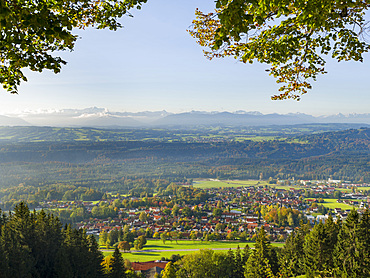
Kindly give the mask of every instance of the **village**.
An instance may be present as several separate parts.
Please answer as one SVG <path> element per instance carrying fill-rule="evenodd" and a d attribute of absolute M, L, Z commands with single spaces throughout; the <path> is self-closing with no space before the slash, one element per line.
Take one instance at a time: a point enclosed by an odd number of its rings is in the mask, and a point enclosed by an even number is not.
<path fill-rule="evenodd" d="M 361 187 L 367 185 L 338 184 L 320 181 L 299 181 L 300 188 L 295 185 L 286 186 L 262 185 L 258 186 L 198 189 L 191 186 L 176 185 L 174 190 L 169 190 L 167 195 L 139 198 L 135 197 L 105 194 L 105 199 L 93 202 L 73 201 L 53 201 L 40 204 L 42 208 L 61 212 L 65 210 L 73 211 L 77 214 L 82 211 L 84 217 L 73 225 L 80 229 L 85 229 L 86 233 L 98 236 L 103 232 L 108 233 L 113 230 L 120 230 L 125 228 L 133 232 L 135 236 L 142 235 L 151 238 L 165 239 L 229 240 L 253 241 L 258 230 L 263 226 L 267 232 L 271 241 L 284 242 L 288 235 L 297 227 L 304 223 L 314 224 L 326 220 L 331 214 L 335 221 L 339 219 L 344 220 L 352 207 L 356 207 L 360 213 L 369 206 L 370 199 Z M 338 205 L 332 202 L 329 206 L 325 206 L 327 199 L 334 200 Z M 340 191 L 340 189 L 352 189 L 345 191 Z"/>

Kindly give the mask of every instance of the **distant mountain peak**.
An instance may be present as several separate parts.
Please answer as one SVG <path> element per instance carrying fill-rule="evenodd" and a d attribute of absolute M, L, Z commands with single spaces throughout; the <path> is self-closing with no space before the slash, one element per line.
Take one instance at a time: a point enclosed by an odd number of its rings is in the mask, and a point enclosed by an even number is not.
<path fill-rule="evenodd" d="M 194 110 L 186 112 L 176 113 L 167 112 L 166 110 L 156 111 L 128 112 L 118 112 L 110 111 L 106 108 L 93 106 L 81 109 L 51 109 L 29 110 L 0 119 L 0 125 L 10 125 L 61 126 L 90 126 L 94 127 L 99 126 L 103 127 L 108 126 L 152 127 L 159 126 L 163 127 L 170 126 L 194 126 L 198 125 L 243 126 L 289 125 L 296 124 L 321 123 L 353 123 L 370 124 L 370 113 L 364 114 L 358 114 L 354 113 L 345 115 L 341 113 L 335 115 L 321 116 L 316 117 L 311 115 L 299 112 L 283 114 L 276 113 L 264 114 L 258 111 L 252 111 L 238 110 L 233 112 L 225 111 L 200 111 Z M 13 120 L 9 122 L 11 117 Z"/>

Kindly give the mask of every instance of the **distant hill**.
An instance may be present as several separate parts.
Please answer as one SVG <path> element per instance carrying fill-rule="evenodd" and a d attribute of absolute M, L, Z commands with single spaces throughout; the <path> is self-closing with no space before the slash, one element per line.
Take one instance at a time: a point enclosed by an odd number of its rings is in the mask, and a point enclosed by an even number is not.
<path fill-rule="evenodd" d="M 126 175 L 149 177 L 219 177 L 237 179 L 256 179 L 262 172 L 264 177 L 277 177 L 281 179 L 292 177 L 303 179 L 324 179 L 328 178 L 369 182 L 370 128 L 353 129 L 292 137 L 285 140 L 201 141 L 117 140 L 90 141 L 83 135 L 96 136 L 113 136 L 113 131 L 104 135 L 101 130 L 87 129 L 88 133 L 81 133 L 84 129 L 77 129 L 39 128 L 39 133 L 34 130 L 34 142 L 26 142 L 2 141 L 0 151 L 0 175 L 2 179 L 2 184 L 7 186 L 24 182 L 37 184 L 59 180 L 73 180 L 82 173 L 86 175 L 83 179 L 93 179 L 101 184 L 101 177 L 111 180 L 114 175 L 119 180 Z M 43 142 L 35 135 L 42 133 L 45 140 L 50 133 L 51 138 L 59 136 L 59 142 Z M 75 142 L 63 141 L 68 135 L 72 138 L 76 138 Z M 24 126 L 24 134 L 31 135 Z M 148 134 L 149 130 L 142 130 L 143 134 Z M 134 133 L 131 129 L 127 134 Z"/>
<path fill-rule="evenodd" d="M 7 117 L 0 121 L 0 126 L 17 125 L 51 126 L 66 127 L 89 127 L 112 128 L 137 127 L 138 128 L 162 127 L 167 128 L 185 128 L 203 126 L 245 126 L 292 125 L 300 124 L 319 123 L 360 123 L 370 125 L 370 113 L 366 114 L 351 114 L 347 115 L 341 114 L 315 117 L 311 115 L 300 113 L 278 114 L 263 114 L 257 111 L 245 112 L 247 111 L 225 112 L 216 112 L 194 111 L 183 113 L 171 113 L 164 111 L 122 112 L 113 112 L 103 108 L 92 107 L 84 109 L 66 109 L 49 111 L 27 112 Z"/>
<path fill-rule="evenodd" d="M 15 117 L 11 117 L 0 115 L 0 126 L 27 126 L 31 124 L 20 118 Z"/>
<path fill-rule="evenodd" d="M 95 115 L 91 116 L 81 117 L 76 120 L 73 123 L 74 126 L 97 127 L 113 128 L 122 127 L 136 127 L 143 126 L 143 123 L 140 122 L 130 117 L 120 117 L 112 115 L 106 115 L 96 116 Z"/>
<path fill-rule="evenodd" d="M 343 130 L 365 128 L 370 126 L 362 124 L 310 124 L 288 125 L 255 126 L 245 127 L 224 127 L 220 124 L 218 127 L 208 126 L 201 126 L 194 128 L 181 126 L 177 129 L 160 127 L 154 128 L 126 128 L 109 126 L 109 128 L 71 127 L 10 126 L 0 127 L 0 143 L 33 142 L 76 142 L 123 141 L 143 141 L 180 142 L 215 142 L 226 141 L 263 140 L 280 139 L 326 132 L 339 131 Z M 103 127 L 104 120 L 112 120 L 102 118 L 100 122 Z M 116 124 L 126 120 L 117 119 Z M 130 121 L 124 122 L 128 125 Z M 307 140 L 304 138 L 299 140 Z"/>
<path fill-rule="evenodd" d="M 364 156 L 370 155 L 370 128 L 363 128 L 332 132 L 293 137 L 286 141 L 277 140 L 257 141 L 249 140 L 241 142 L 234 141 L 218 142 L 186 142 L 182 141 L 174 142 L 153 141 L 143 140 L 121 141 L 95 141 L 82 140 L 88 138 L 80 138 L 74 142 L 52 142 L 35 140 L 31 143 L 21 143 L 2 144 L 0 154 L 0 162 L 26 161 L 33 162 L 59 161 L 68 162 L 85 162 L 104 157 L 111 160 L 144 159 L 148 158 L 173 159 L 180 161 L 192 161 L 208 159 L 271 159 L 286 160 L 308 158 L 318 156 L 348 155 L 357 154 Z M 60 135 L 62 139 L 68 132 L 71 138 L 76 137 L 81 130 L 65 129 L 53 129 L 54 137 Z M 92 130 L 91 134 L 99 135 L 99 130 Z M 38 128 L 40 132 L 45 132 L 49 128 Z"/>
<path fill-rule="evenodd" d="M 174 126 L 178 127 L 185 126 L 195 126 L 199 125 L 208 126 L 251 126 L 274 125 L 289 125 L 309 123 L 314 123 L 318 121 L 312 116 L 304 114 L 288 114 L 284 115 L 278 114 L 256 114 L 242 113 L 244 114 L 225 112 L 214 113 L 194 112 L 189 112 L 187 113 L 175 114 L 169 115 L 152 123 L 155 126 Z"/>

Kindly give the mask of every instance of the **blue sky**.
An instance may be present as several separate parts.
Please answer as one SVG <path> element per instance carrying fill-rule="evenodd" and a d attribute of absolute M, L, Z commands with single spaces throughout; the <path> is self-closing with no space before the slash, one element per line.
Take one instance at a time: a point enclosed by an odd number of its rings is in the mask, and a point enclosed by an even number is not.
<path fill-rule="evenodd" d="M 319 77 L 318 81 L 313 84 L 313 90 L 299 101 L 271 101 L 269 97 L 277 92 L 278 87 L 274 79 L 265 72 L 267 65 L 255 64 L 243 64 L 231 58 L 209 61 L 203 55 L 202 50 L 186 31 L 194 17 L 194 12 L 197 7 L 204 11 L 213 11 L 214 3 L 210 0 L 170 0 L 149 0 L 140 11 L 133 11 L 134 18 L 124 17 L 122 21 L 124 28 L 115 32 L 104 30 L 77 30 L 80 37 L 73 52 L 60 54 L 68 63 L 58 75 L 46 71 L 42 73 L 25 72 L 29 80 L 21 86 L 19 95 L 10 95 L 3 90 L 0 94 L 0 114 L 26 110 L 101 107 L 114 111 L 151 111 L 166 110 L 170 112 L 182 112 L 194 110 L 207 111 L 259 111 L 263 113 L 294 113 L 298 112 L 316 115 L 324 115 L 340 113 L 369 113 L 370 96 L 368 82 L 369 76 L 370 54 L 365 55 L 365 63 L 329 61 L 327 68 L 328 74 Z"/>

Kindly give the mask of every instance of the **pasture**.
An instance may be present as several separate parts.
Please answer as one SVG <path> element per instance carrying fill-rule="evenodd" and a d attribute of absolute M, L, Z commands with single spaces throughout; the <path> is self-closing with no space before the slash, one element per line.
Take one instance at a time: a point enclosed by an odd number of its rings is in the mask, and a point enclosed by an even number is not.
<path fill-rule="evenodd" d="M 193 186 L 197 188 L 205 189 L 210 188 L 233 187 L 238 187 L 259 186 L 265 186 L 267 185 L 274 188 L 279 189 L 290 190 L 290 188 L 299 189 L 305 189 L 306 187 L 295 186 L 291 185 L 284 185 L 268 184 L 268 182 L 264 180 L 224 180 L 209 179 L 205 180 L 196 180 L 193 182 Z"/>
<path fill-rule="evenodd" d="M 219 180 L 211 179 L 209 180 L 202 180 L 194 181 L 193 186 L 197 188 L 203 188 L 201 189 L 211 188 L 232 187 L 239 187 L 256 186 L 263 185 L 261 186 L 267 185 L 267 181 L 251 180 Z"/>
<path fill-rule="evenodd" d="M 227 252 L 231 248 L 233 249 L 239 246 L 242 250 L 247 244 L 252 248 L 255 244 L 251 242 L 225 241 L 202 241 L 180 240 L 176 243 L 175 241 L 166 241 L 165 245 L 161 240 L 148 240 L 146 245 L 144 246 L 143 250 L 137 251 L 133 249 L 129 252 L 125 253 L 122 253 L 123 257 L 133 262 L 137 261 L 142 262 L 155 260 L 159 260 L 163 257 L 168 258 L 175 254 L 185 255 L 196 251 L 200 249 L 213 249 L 219 252 Z M 103 251 L 104 256 L 110 255 L 115 250 L 112 249 Z M 272 243 L 273 246 L 281 247 L 285 244 L 281 243 Z"/>
<path fill-rule="evenodd" d="M 354 207 L 352 206 L 347 204 L 341 203 L 337 203 L 337 199 L 324 199 L 324 203 L 318 203 L 320 204 L 324 205 L 323 206 L 331 209 L 340 208 L 343 210 L 347 210 L 348 209 L 350 210 Z"/>

